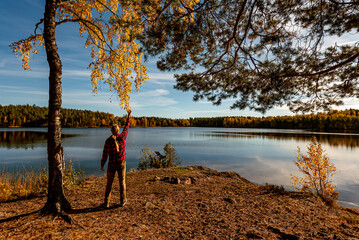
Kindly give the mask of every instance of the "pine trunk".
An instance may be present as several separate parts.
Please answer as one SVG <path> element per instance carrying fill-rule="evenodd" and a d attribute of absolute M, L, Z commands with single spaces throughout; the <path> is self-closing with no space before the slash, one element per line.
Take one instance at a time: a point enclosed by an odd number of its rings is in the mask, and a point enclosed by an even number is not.
<path fill-rule="evenodd" d="M 48 64 L 49 64 L 49 97 L 48 130 L 47 148 L 48 156 L 48 168 L 49 172 L 48 193 L 48 197 L 47 202 L 42 210 L 43 213 L 56 215 L 61 214 L 65 211 L 71 209 L 71 205 L 67 200 L 64 194 L 63 184 L 64 160 L 64 155 L 63 148 L 61 145 L 61 119 L 60 119 L 62 99 L 62 89 L 61 84 L 62 66 L 57 47 L 55 36 L 55 30 L 56 26 L 55 17 L 58 1 L 56 0 L 46 0 L 46 3 L 44 17 L 44 30 L 43 34 L 44 38 Z"/>

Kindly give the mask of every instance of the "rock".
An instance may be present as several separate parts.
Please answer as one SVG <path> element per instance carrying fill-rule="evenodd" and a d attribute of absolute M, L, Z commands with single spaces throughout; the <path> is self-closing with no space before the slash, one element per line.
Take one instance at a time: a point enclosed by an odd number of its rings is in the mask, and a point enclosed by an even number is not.
<path fill-rule="evenodd" d="M 252 239 L 262 239 L 264 238 L 257 233 L 253 232 L 248 232 L 246 235 L 247 238 Z"/>
<path fill-rule="evenodd" d="M 339 240 L 343 240 L 346 238 L 342 236 L 343 235 L 338 234 L 334 234 L 333 239 Z"/>
<path fill-rule="evenodd" d="M 143 228 L 147 228 L 147 226 L 143 224 L 136 223 L 132 225 L 135 227 Z"/>
<path fill-rule="evenodd" d="M 145 207 L 153 207 L 155 205 L 150 202 L 146 202 L 145 205 Z"/>
<path fill-rule="evenodd" d="M 351 228 L 351 226 L 345 223 L 343 223 L 339 226 L 345 229 Z"/>
<path fill-rule="evenodd" d="M 170 183 L 176 184 L 180 184 L 181 182 L 181 180 L 179 178 L 175 177 L 165 177 L 164 176 L 163 181 Z"/>
<path fill-rule="evenodd" d="M 193 184 L 194 183 L 194 179 L 191 177 L 189 177 L 185 179 L 183 183 L 189 185 L 189 184 Z"/>
<path fill-rule="evenodd" d="M 208 209 L 210 208 L 206 205 L 202 203 L 199 203 L 198 206 L 200 209 Z"/>
<path fill-rule="evenodd" d="M 172 177 L 171 179 L 171 183 L 178 184 L 182 183 L 181 182 L 181 180 L 180 179 L 176 177 Z"/>
<path fill-rule="evenodd" d="M 275 227 L 269 226 L 267 228 L 274 233 L 279 235 L 282 238 L 280 239 L 295 240 L 301 240 L 302 238 L 301 236 L 293 235 L 294 234 L 289 234 L 284 232 L 280 229 Z"/>
<path fill-rule="evenodd" d="M 224 201 L 234 204 L 237 203 L 235 199 L 229 198 L 224 198 Z"/>
<path fill-rule="evenodd" d="M 174 184 L 191 184 L 195 183 L 196 180 L 192 177 L 188 177 L 185 179 L 181 180 L 180 178 L 176 177 L 165 177 L 164 176 L 163 181 Z M 157 175 L 155 178 L 156 179 Z"/>

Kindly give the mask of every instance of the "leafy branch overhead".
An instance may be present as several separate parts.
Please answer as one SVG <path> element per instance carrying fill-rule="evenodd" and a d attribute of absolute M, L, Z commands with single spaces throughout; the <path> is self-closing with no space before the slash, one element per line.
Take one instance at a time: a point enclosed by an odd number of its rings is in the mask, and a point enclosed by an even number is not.
<path fill-rule="evenodd" d="M 159 56 L 158 67 L 162 70 L 175 70 L 186 69 L 184 73 L 175 75 L 177 82 L 175 89 L 194 92 L 194 100 L 206 98 L 215 104 L 219 104 L 226 99 L 236 100 L 231 107 L 241 109 L 248 108 L 263 112 L 275 106 L 287 105 L 294 111 L 328 110 L 334 105 L 341 105 L 344 97 L 358 97 L 359 44 L 357 38 L 351 42 L 345 43 L 345 37 L 358 35 L 359 25 L 357 21 L 359 14 L 359 5 L 357 1 L 331 0 L 270 0 L 178 0 L 174 1 L 160 0 L 63 0 L 57 2 L 57 25 L 69 22 L 78 22 L 80 33 L 86 37 L 85 47 L 91 47 L 91 56 L 93 60 L 89 65 L 94 93 L 96 93 L 99 80 L 109 84 L 110 91 L 116 91 L 120 98 L 122 107 L 129 108 L 128 103 L 133 81 L 137 90 L 148 77 L 143 61 L 149 56 Z M 36 45 L 44 42 L 37 30 L 42 21 L 36 26 L 35 34 L 23 40 L 11 45 L 15 53 L 22 56 L 24 69 L 28 69 L 29 52 L 37 52 Z M 334 39 L 339 39 L 340 44 L 332 43 Z"/>
<path fill-rule="evenodd" d="M 91 79 L 94 93 L 97 93 L 98 85 L 98 81 L 103 81 L 109 85 L 109 90 L 117 93 L 120 99 L 120 105 L 125 108 L 129 108 L 129 94 L 132 89 L 133 81 L 138 92 L 140 87 L 148 79 L 147 72 L 147 68 L 143 65 L 142 56 L 143 54 L 140 45 L 136 40 L 156 16 L 156 11 L 162 8 L 161 2 L 155 1 L 150 1 L 146 4 L 142 1 L 94 0 L 68 0 L 66 1 L 57 1 L 57 9 L 56 13 L 57 25 L 63 24 L 67 22 L 78 22 L 80 35 L 86 37 L 85 47 L 91 47 L 91 57 L 93 61 L 89 64 L 88 68 L 92 70 L 91 75 Z M 44 45 L 42 33 L 37 33 L 39 27 L 43 22 L 43 18 L 36 26 L 35 33 L 24 39 L 10 45 L 15 54 L 21 57 L 24 69 L 30 69 L 29 65 L 30 53 L 38 53 L 37 45 Z M 195 1 L 190 1 L 184 6 L 180 6 L 179 2 L 167 6 L 168 10 L 183 11 L 190 10 Z"/>
<path fill-rule="evenodd" d="M 56 26 L 68 22 L 77 22 L 79 25 L 79 31 L 81 36 L 86 36 L 85 47 L 90 47 L 92 61 L 88 67 L 92 70 L 91 79 L 94 93 L 97 93 L 98 81 L 103 81 L 109 85 L 110 91 L 116 91 L 120 99 L 120 103 L 122 107 L 129 108 L 129 94 L 132 88 L 132 79 L 138 91 L 140 87 L 147 78 L 146 68 L 142 63 L 142 55 L 139 44 L 129 37 L 132 35 L 140 33 L 143 29 L 133 26 L 129 26 L 125 28 L 120 28 L 110 23 L 116 19 L 129 19 L 137 17 L 131 3 L 122 6 L 119 12 L 119 1 L 114 0 L 104 1 L 97 0 L 83 1 L 58 1 L 56 16 L 57 21 Z M 24 69 L 30 69 L 28 65 L 30 51 L 37 52 L 36 45 L 43 45 L 42 33 L 36 33 L 38 26 L 43 20 L 36 25 L 35 35 L 31 35 L 30 37 L 12 44 L 11 46 L 14 52 L 22 57 L 23 65 Z M 104 19 L 108 19 L 107 23 Z"/>
<path fill-rule="evenodd" d="M 142 40 L 148 55 L 162 54 L 157 66 L 163 70 L 175 70 L 184 68 L 190 71 L 176 76 L 177 84 L 176 89 L 195 92 L 194 100 L 206 98 L 216 104 L 220 104 L 225 99 L 236 99 L 232 107 L 241 109 L 248 108 L 263 112 L 275 106 L 287 105 L 294 111 L 307 111 L 319 109 L 327 110 L 333 105 L 343 104 L 342 98 L 347 97 L 358 96 L 359 47 L 357 37 L 354 42 L 343 44 L 332 43 L 331 38 L 342 40 L 344 34 L 351 35 L 358 34 L 359 5 L 357 1 L 311 0 L 273 0 L 269 1 L 259 0 L 202 0 L 195 5 L 192 11 L 187 13 L 173 12 L 163 14 L 157 18 L 155 23 L 145 30 L 146 35 Z M 193 16 L 193 21 L 179 21 L 185 14 Z"/>

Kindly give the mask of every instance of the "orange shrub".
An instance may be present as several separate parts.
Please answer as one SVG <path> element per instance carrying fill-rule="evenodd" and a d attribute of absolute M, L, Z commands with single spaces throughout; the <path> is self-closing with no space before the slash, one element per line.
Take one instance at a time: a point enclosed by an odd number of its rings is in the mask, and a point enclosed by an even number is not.
<path fill-rule="evenodd" d="M 338 193 L 334 191 L 336 190 L 334 185 L 333 187 L 331 178 L 337 170 L 333 163 L 329 163 L 329 159 L 324 153 L 324 151 L 321 146 L 317 141 L 316 137 L 313 137 L 310 144 L 307 147 L 307 156 L 301 154 L 299 146 L 297 152 L 298 152 L 297 159 L 295 163 L 299 170 L 303 175 L 303 177 L 300 177 L 292 175 L 291 178 L 293 186 L 303 192 L 311 192 L 320 196 L 325 202 L 333 204 L 338 197 Z"/>

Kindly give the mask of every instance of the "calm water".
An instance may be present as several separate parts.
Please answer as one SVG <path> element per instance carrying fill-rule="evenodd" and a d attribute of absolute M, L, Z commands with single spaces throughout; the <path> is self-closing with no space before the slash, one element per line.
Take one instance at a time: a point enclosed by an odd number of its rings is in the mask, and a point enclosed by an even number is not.
<path fill-rule="evenodd" d="M 330 160 L 335 164 L 339 171 L 334 178 L 334 182 L 340 195 L 340 200 L 343 205 L 359 208 L 359 163 L 358 159 L 359 139 L 359 134 L 353 133 L 322 133 L 297 130 L 252 129 L 204 128 L 130 128 L 127 140 L 127 169 L 136 169 L 141 155 L 141 149 L 148 144 L 152 150 L 161 150 L 166 143 L 170 142 L 174 144 L 183 165 L 201 165 L 221 171 L 236 171 L 242 176 L 253 182 L 260 184 L 270 183 L 284 186 L 290 190 L 290 174 L 297 174 L 298 170 L 294 164 L 297 146 L 301 148 L 303 154 L 311 138 L 314 134 L 321 144 Z M 13 169 L 27 167 L 42 167 L 47 165 L 46 140 L 46 128 L 32 128 L 30 129 L 0 129 L 0 168 Z M 79 165 L 85 169 L 85 174 L 101 176 L 105 174 L 100 171 L 100 162 L 104 141 L 110 134 L 109 129 L 68 129 L 64 128 L 62 143 L 65 149 L 66 159 L 72 159 L 75 166 Z"/>

